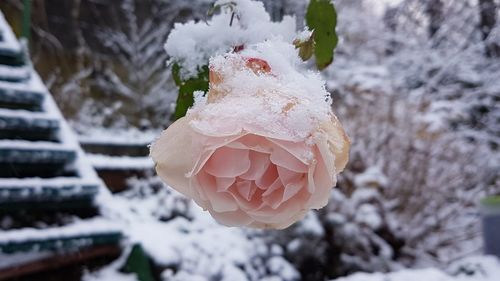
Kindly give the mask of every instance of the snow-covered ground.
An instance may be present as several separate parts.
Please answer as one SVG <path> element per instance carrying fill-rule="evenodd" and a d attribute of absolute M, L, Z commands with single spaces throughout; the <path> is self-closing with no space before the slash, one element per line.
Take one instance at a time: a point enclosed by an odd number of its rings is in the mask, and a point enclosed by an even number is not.
<path fill-rule="evenodd" d="M 218 224 L 205 212 L 172 189 L 164 186 L 156 177 L 148 180 L 132 179 L 130 183 L 131 189 L 118 195 L 101 197 L 100 202 L 106 215 L 114 220 L 125 233 L 128 245 L 140 243 L 148 255 L 154 260 L 155 264 L 163 268 L 162 280 L 171 281 L 254 281 L 258 280 L 275 281 L 296 281 L 301 280 L 299 272 L 284 256 L 285 251 L 293 250 L 294 242 L 290 243 L 286 249 L 277 244 L 271 244 L 265 239 L 271 232 L 241 228 L 229 228 Z M 335 279 L 335 281 L 497 281 L 500 275 L 500 262 L 494 257 L 478 256 L 460 260 L 445 268 L 400 269 L 390 273 L 357 273 L 346 277 Z M 123 255 L 120 259 L 96 272 L 87 273 L 82 280 L 89 281 L 127 281 L 136 280 L 134 275 L 119 272 L 128 253 L 126 249 Z M 299 226 L 306 235 L 323 235 L 323 228 L 316 215 L 312 212 Z M 160 187 L 157 191 L 154 187 Z"/>
<path fill-rule="evenodd" d="M 335 279 L 335 281 L 498 281 L 500 278 L 500 264 L 499 260 L 493 257 L 478 256 L 465 259 L 452 265 L 449 270 L 445 271 L 434 268 L 418 269 L 409 269 L 385 274 L 381 273 L 357 273 L 347 277 Z"/>
<path fill-rule="evenodd" d="M 230 228 L 217 224 L 209 214 L 190 202 L 171 188 L 165 188 L 157 178 L 149 180 L 131 180 L 131 190 L 112 197 L 105 195 L 101 196 L 100 203 L 106 216 L 114 218 L 122 227 L 128 240 L 126 244 L 140 243 L 158 266 L 166 268 L 162 274 L 164 280 L 188 281 L 195 280 L 223 280 L 227 281 L 262 280 L 267 277 L 280 276 L 280 279 L 269 280 L 292 281 L 299 280 L 299 273 L 282 257 L 283 249 L 276 245 L 272 247 L 266 244 L 260 236 L 260 231 L 237 228 Z M 89 273 L 84 280 L 94 280 L 113 281 L 130 280 L 130 276 L 115 272 L 122 264 L 119 261 L 97 272 Z M 158 191 L 153 191 L 152 186 L 162 186 Z M 218 275 L 224 279 L 215 279 Z"/>

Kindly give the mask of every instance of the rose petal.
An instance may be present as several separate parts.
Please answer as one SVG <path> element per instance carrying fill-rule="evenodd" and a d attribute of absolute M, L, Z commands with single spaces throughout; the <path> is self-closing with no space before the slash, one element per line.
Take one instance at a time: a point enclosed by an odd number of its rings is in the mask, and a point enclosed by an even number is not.
<path fill-rule="evenodd" d="M 275 209 L 279 207 L 283 201 L 283 197 L 284 189 L 283 185 L 280 179 L 278 177 L 273 184 L 262 194 L 262 201 L 272 208 L 273 209 Z"/>
<path fill-rule="evenodd" d="M 280 179 L 278 178 L 276 178 L 274 182 L 268 187 L 262 195 L 263 196 L 267 196 L 279 189 L 283 187 L 283 185 Z"/>
<path fill-rule="evenodd" d="M 218 177 L 214 180 L 216 180 L 217 191 L 219 192 L 226 191 L 235 183 L 236 179 L 234 178 L 224 178 Z"/>
<path fill-rule="evenodd" d="M 208 174 L 204 172 L 202 172 L 197 175 L 193 177 L 191 182 L 192 188 L 193 193 L 194 193 L 198 194 L 200 198 L 206 201 L 208 201 L 208 199 L 207 192 L 211 192 L 209 191 L 213 189 L 207 188 L 214 185 L 215 185 L 215 178 L 211 175 Z"/>
<path fill-rule="evenodd" d="M 302 188 L 306 186 L 306 181 L 304 177 L 303 179 L 297 182 L 293 183 L 289 183 L 289 184 L 285 186 L 283 197 L 282 201 L 286 201 L 288 200 L 297 194 Z"/>
<path fill-rule="evenodd" d="M 278 230 L 287 228 L 296 222 L 304 218 L 308 211 L 309 210 L 301 210 L 293 215 L 293 216 L 287 219 L 280 222 L 274 223 L 267 223 L 258 221 L 254 221 L 250 224 L 247 226 L 251 227 L 265 229 L 278 229 Z"/>
<path fill-rule="evenodd" d="M 241 175 L 240 174 L 240 178 L 250 180 L 256 180 L 262 177 L 263 175 L 266 171 L 270 164 L 269 155 L 270 154 L 261 153 L 253 151 L 250 151 L 249 156 L 251 164 L 251 166 L 249 170 L 245 173 Z"/>
<path fill-rule="evenodd" d="M 267 190 L 269 186 L 273 184 L 278 178 L 278 174 L 276 165 L 272 164 L 271 163 L 265 173 L 261 177 L 256 180 L 255 181 L 256 185 L 261 189 Z"/>
<path fill-rule="evenodd" d="M 264 137 L 252 134 L 247 134 L 236 141 L 227 145 L 230 147 L 238 148 L 242 147 L 250 149 L 254 151 L 260 152 L 263 153 L 271 153 L 272 151 L 272 146 L 268 139 Z"/>
<path fill-rule="evenodd" d="M 211 205 L 213 210 L 220 212 L 236 211 L 239 208 L 235 201 L 229 193 L 225 192 L 217 192 L 216 181 L 214 177 L 203 171 L 201 171 L 196 177 L 198 180 L 199 185 L 198 189 L 202 190 L 207 198 Z"/>
<path fill-rule="evenodd" d="M 269 141 L 285 150 L 291 154 L 297 159 L 303 163 L 307 165 L 310 163 L 311 159 L 310 159 L 312 154 L 311 153 L 312 148 L 302 141 L 303 142 L 295 142 L 291 141 L 272 138 L 269 138 L 268 137 Z"/>
<path fill-rule="evenodd" d="M 252 187 L 251 188 L 253 193 L 249 199 L 244 198 L 237 190 L 231 190 L 230 194 L 231 194 L 236 201 L 239 206 L 242 210 L 255 210 L 259 208 L 264 204 L 262 201 L 262 193 L 264 192 L 252 183 Z"/>
<path fill-rule="evenodd" d="M 238 205 L 230 194 L 226 192 L 217 192 L 213 191 L 208 193 L 209 200 L 211 204 L 213 210 L 217 212 L 225 212 L 234 211 L 238 210 Z"/>
<path fill-rule="evenodd" d="M 162 180 L 181 193 L 192 198 L 193 195 L 189 187 L 189 178 L 186 176 L 193 166 L 193 155 L 186 155 L 186 152 L 192 151 L 191 147 L 192 139 L 192 132 L 190 128 L 188 119 L 184 117 L 178 120 L 168 127 L 154 143 L 152 144 L 150 154 L 155 164 L 156 171 Z"/>
<path fill-rule="evenodd" d="M 236 189 L 240 195 L 248 201 L 251 199 L 257 188 L 255 185 L 252 185 L 251 181 L 250 181 L 244 180 L 246 181 L 240 181 L 236 183 Z"/>
<path fill-rule="evenodd" d="M 292 183 L 299 181 L 303 176 L 303 173 L 298 173 L 287 169 L 280 166 L 277 166 L 277 169 L 279 177 L 284 187 L 285 186 L 289 184 Z"/>
<path fill-rule="evenodd" d="M 281 181 L 277 182 L 270 187 L 263 195 L 262 200 L 269 206 L 273 209 L 277 208 L 286 201 L 290 200 L 294 196 L 301 191 L 301 190 L 306 184 L 306 180 L 304 176 L 296 182 L 289 183 L 286 187 L 283 187 Z"/>
<path fill-rule="evenodd" d="M 220 147 L 222 148 L 217 149 L 204 166 L 204 170 L 208 173 L 217 177 L 226 177 L 226 178 L 239 176 L 249 170 L 251 164 L 249 158 L 249 150 L 234 149 L 225 147 Z"/>
<path fill-rule="evenodd" d="M 203 135 L 197 132 L 193 132 L 193 138 L 191 147 L 194 152 L 193 154 L 198 156 L 194 164 L 192 170 L 188 174 L 188 176 L 192 176 L 197 174 L 203 168 L 206 163 L 217 149 L 223 147 L 241 137 L 241 135 L 236 135 L 224 137 L 214 137 Z"/>
<path fill-rule="evenodd" d="M 232 212 L 218 212 L 211 210 L 209 210 L 210 214 L 215 218 L 215 220 L 221 224 L 228 226 L 245 226 L 249 224 L 253 221 L 253 219 L 243 211 L 239 210 Z"/>
<path fill-rule="evenodd" d="M 276 226 L 288 226 L 295 222 L 299 218 L 303 216 L 307 210 L 304 204 L 307 202 L 310 196 L 305 190 L 301 190 L 294 199 L 284 202 L 281 206 L 276 209 L 274 209 L 268 206 L 264 206 L 256 210 L 247 211 L 248 215 L 252 217 L 256 221 L 267 224 L 271 224 L 278 228 L 282 228 Z"/>
<path fill-rule="evenodd" d="M 315 188 L 312 194 L 308 205 L 312 208 L 318 209 L 323 207 L 327 205 L 331 190 L 334 187 L 336 183 L 332 177 L 331 177 L 323 159 L 319 158 L 313 174 L 309 176 L 310 180 L 309 181 L 313 180 Z"/>
<path fill-rule="evenodd" d="M 277 209 L 283 202 L 283 193 L 284 191 L 280 184 L 280 188 L 274 190 L 265 196 L 262 197 L 262 201 L 266 204 L 273 209 Z"/>
<path fill-rule="evenodd" d="M 348 161 L 349 153 L 350 141 L 342 126 L 336 116 L 332 114 L 331 117 L 330 122 L 324 122 L 321 126 L 321 130 L 325 133 L 327 138 L 326 142 L 330 151 L 334 156 L 335 173 L 340 173 L 345 167 Z M 325 157 L 324 152 L 322 150 L 323 157 Z"/>
<path fill-rule="evenodd" d="M 304 173 L 307 172 L 307 166 L 293 155 L 289 153 L 289 152 L 278 146 L 275 146 L 275 147 L 270 157 L 271 162 L 272 162 L 278 166 L 280 166 L 292 171 L 300 173 Z"/>
<path fill-rule="evenodd" d="M 308 180 L 307 184 L 307 188 L 308 192 L 312 194 L 315 190 L 315 184 L 313 178 L 314 172 L 317 164 L 317 160 L 315 159 L 314 159 L 309 167 L 307 175 Z"/>

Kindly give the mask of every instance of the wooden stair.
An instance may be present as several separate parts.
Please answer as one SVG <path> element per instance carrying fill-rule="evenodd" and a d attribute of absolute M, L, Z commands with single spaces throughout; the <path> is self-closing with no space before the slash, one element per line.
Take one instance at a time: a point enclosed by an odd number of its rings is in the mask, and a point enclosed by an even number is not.
<path fill-rule="evenodd" d="M 99 176 L 105 183 L 109 190 L 114 193 L 123 191 L 128 188 L 128 179 L 133 178 L 142 178 L 150 176 L 154 173 L 154 164 L 149 155 L 149 145 L 160 132 L 117 131 L 111 134 L 104 132 L 91 132 L 91 134 L 79 136 L 79 141 L 82 147 L 87 153 L 87 157 L 90 163 L 97 172 Z"/>
<path fill-rule="evenodd" d="M 0 223 L 0 280 L 22 280 L 23 276 L 50 270 L 59 270 L 54 264 L 62 266 L 84 266 L 93 259 L 102 257 L 115 258 L 120 251 L 121 230 L 109 221 L 99 215 L 99 208 L 96 204 L 96 198 L 103 192 L 107 192 L 102 182 L 86 159 L 75 135 L 62 116 L 55 103 L 27 58 L 27 56 L 0 12 Z"/>

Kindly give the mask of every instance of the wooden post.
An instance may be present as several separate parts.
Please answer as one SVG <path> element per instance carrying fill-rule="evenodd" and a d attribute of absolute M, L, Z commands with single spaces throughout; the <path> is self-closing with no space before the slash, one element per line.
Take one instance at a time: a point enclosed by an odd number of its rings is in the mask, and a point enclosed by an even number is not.
<path fill-rule="evenodd" d="M 481 201 L 482 221 L 483 227 L 484 249 L 485 254 L 490 255 L 494 255 L 500 258 L 500 196 L 493 196 L 485 198 Z"/>

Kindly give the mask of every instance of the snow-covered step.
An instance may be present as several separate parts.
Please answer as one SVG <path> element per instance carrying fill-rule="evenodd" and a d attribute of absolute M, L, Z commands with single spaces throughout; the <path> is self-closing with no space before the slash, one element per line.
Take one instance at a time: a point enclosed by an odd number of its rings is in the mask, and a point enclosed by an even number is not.
<path fill-rule="evenodd" d="M 14 52 L 10 49 L 0 48 L 0 64 L 4 65 L 13 66 L 20 66 L 24 64 L 25 62 L 24 56 L 22 52 Z M 2 43 L 1 41 L 0 44 Z"/>
<path fill-rule="evenodd" d="M 56 141 L 59 129 L 59 120 L 51 115 L 44 113 L 33 112 L 22 110 L 13 110 L 0 108 L 0 139 L 21 139 L 33 141 Z"/>
<path fill-rule="evenodd" d="M 84 132 L 87 134 L 78 136 L 79 141 L 84 150 L 88 153 L 95 154 L 102 154 L 115 156 L 145 157 L 149 155 L 149 144 L 153 142 L 159 133 L 158 131 L 146 131 L 144 132 L 136 130 L 96 130 L 89 132 Z"/>
<path fill-rule="evenodd" d="M 0 81 L 0 108 L 17 109 L 23 109 L 31 111 L 40 111 L 45 97 L 43 93 L 39 91 L 35 91 L 27 87 L 22 84 L 6 82 L 7 81 Z"/>
<path fill-rule="evenodd" d="M 3 15 L 0 12 L 0 64 L 14 66 L 18 66 L 24 64 L 23 54 L 21 46 L 17 40 L 14 34 L 8 25 Z"/>
<path fill-rule="evenodd" d="M 21 82 L 29 79 L 31 74 L 31 70 L 30 67 L 26 66 L 14 66 L 0 65 L 0 80 L 12 82 Z"/>
<path fill-rule="evenodd" d="M 33 142 L 21 140 L 0 140 L 0 177 L 16 177 L 20 178 L 31 177 L 45 177 L 66 176 L 71 175 L 71 171 L 67 169 L 68 164 L 72 163 L 77 157 L 77 153 L 73 147 L 50 142 Z"/>
<path fill-rule="evenodd" d="M 0 210 L 5 212 L 10 211 L 36 209 L 74 209 L 89 208 L 93 207 L 94 198 L 98 193 L 100 185 L 99 181 L 90 181 L 75 177 L 61 177 L 48 179 L 38 178 L 27 178 L 23 179 L 13 178 L 0 178 Z"/>
<path fill-rule="evenodd" d="M 120 192 L 128 188 L 128 179 L 133 177 L 142 178 L 150 175 L 154 173 L 154 163 L 150 157 L 144 156 L 137 157 L 129 156 L 113 156 L 97 154 L 87 154 L 87 157 L 90 163 L 97 172 L 99 176 L 104 182 L 110 191 L 115 192 Z"/>
<path fill-rule="evenodd" d="M 78 221 L 65 226 L 42 229 L 29 228 L 4 231 L 0 232 L 0 252 L 8 254 L 10 253 L 29 252 L 58 251 L 72 251 L 93 246 L 106 245 L 116 245 L 122 240 L 122 231 L 120 226 L 108 220 L 101 218 L 90 219 Z"/>
<path fill-rule="evenodd" d="M 92 166 L 97 170 L 137 170 L 137 171 L 153 169 L 154 167 L 154 163 L 150 157 L 142 157 L 120 156 L 113 156 L 98 154 L 87 154 L 87 157 Z"/>

